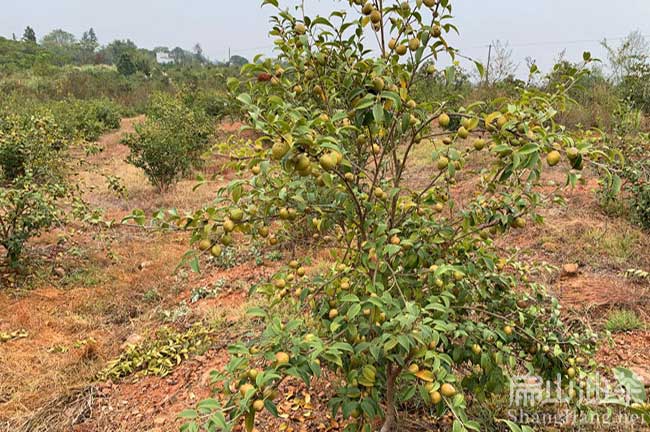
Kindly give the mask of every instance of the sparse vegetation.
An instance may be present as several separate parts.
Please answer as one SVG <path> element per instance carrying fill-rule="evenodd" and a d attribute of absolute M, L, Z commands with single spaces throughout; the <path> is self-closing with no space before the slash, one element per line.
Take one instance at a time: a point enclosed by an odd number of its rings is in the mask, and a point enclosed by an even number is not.
<path fill-rule="evenodd" d="M 635 312 L 628 310 L 622 309 L 613 311 L 608 315 L 605 327 L 609 332 L 615 333 L 635 330 L 645 327 L 642 321 Z"/>

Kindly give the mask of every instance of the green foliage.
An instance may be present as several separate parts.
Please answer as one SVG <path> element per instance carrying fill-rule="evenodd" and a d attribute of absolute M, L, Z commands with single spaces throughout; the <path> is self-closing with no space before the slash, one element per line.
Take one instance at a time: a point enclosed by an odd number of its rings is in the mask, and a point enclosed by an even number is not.
<path fill-rule="evenodd" d="M 130 53 L 125 52 L 121 54 L 116 63 L 116 66 L 119 73 L 124 76 L 129 76 L 135 74 L 137 71 L 137 69 L 133 59 Z"/>
<path fill-rule="evenodd" d="M 623 309 L 619 310 L 616 310 L 609 313 L 606 321 L 605 328 L 609 331 L 614 333 L 623 332 L 639 329 L 643 327 L 643 322 L 634 311 Z"/>
<path fill-rule="evenodd" d="M 66 177 L 68 143 L 62 131 L 51 117 L 41 117 L 10 115 L 0 117 L 0 245 L 4 247 L 9 263 L 15 266 L 20 258 L 25 242 L 60 221 L 65 214 L 58 204 L 69 194 Z"/>
<path fill-rule="evenodd" d="M 130 148 L 131 152 L 126 161 L 143 170 L 150 182 L 160 190 L 165 190 L 181 178 L 190 174 L 193 168 L 199 167 L 202 163 L 201 155 L 208 149 L 209 139 L 212 134 L 213 124 L 206 114 L 195 110 L 185 105 L 180 97 L 162 94 L 158 94 L 153 97 L 149 110 L 149 115 L 144 123 L 135 126 L 135 133 L 124 136 L 124 143 Z"/>
<path fill-rule="evenodd" d="M 194 354 L 201 354 L 209 348 L 212 331 L 200 324 L 196 324 L 183 333 L 168 327 L 163 327 L 158 330 L 155 339 L 146 341 L 140 345 L 129 345 L 119 357 L 111 361 L 103 371 L 99 374 L 99 378 L 103 380 L 109 379 L 118 380 L 133 374 L 146 375 L 166 376 L 176 366 Z"/>
<path fill-rule="evenodd" d="M 478 402 L 506 389 L 509 372 L 520 367 L 547 377 L 566 376 L 575 356 L 592 350 L 593 335 L 586 329 L 568 331 L 560 319 L 559 304 L 537 284 L 529 282 L 527 268 L 499 255 L 492 238 L 507 230 L 524 228 L 528 220 L 541 221 L 537 207 L 553 201 L 538 192 L 543 165 L 560 163 L 567 169 L 567 184 L 575 184 L 589 159 L 607 161 L 608 153 L 583 136 L 569 134 L 554 119 L 568 101 L 568 93 L 584 75 L 590 56 L 549 93 L 524 87 L 514 96 L 448 111 L 447 100 L 417 98 L 415 83 L 428 62 L 454 53 L 444 38 L 454 29 L 448 0 L 421 3 L 367 2 L 360 14 L 333 13 L 327 18 L 296 17 L 279 8 L 271 23 L 279 56 L 276 61 L 257 59 L 242 68 L 243 79 L 228 79 L 229 90 L 247 116 L 247 125 L 259 135 L 252 158 L 239 163 L 240 169 L 253 172 L 252 178 L 238 178 L 220 190 L 216 202 L 182 219 L 185 226 L 192 228 L 196 254 L 208 254 L 217 243 L 230 244 L 239 233 L 254 240 L 266 239 L 271 246 L 307 241 L 308 236 L 332 250 L 336 263 L 308 278 L 300 261 L 288 262 L 269 282 L 256 287 L 256 292 L 268 297 L 269 305 L 251 310 L 250 317 L 263 322 L 264 332 L 256 339 L 230 347 L 231 361 L 217 379 L 223 399 L 199 402 L 197 409 L 184 412 L 187 430 L 231 430 L 242 423 L 251 432 L 258 409 L 275 413 L 275 389 L 290 376 L 310 384 L 311 378 L 329 371 L 335 392 L 328 403 L 333 415 L 347 419 L 347 431 L 372 431 L 383 420 L 382 432 L 399 430 L 397 410 L 417 409 L 417 415 L 454 417 L 454 431 L 479 430 L 480 425 L 466 416 L 467 394 Z M 427 179 L 424 185 L 414 185 L 406 178 L 415 149 L 440 138 L 431 155 L 432 163 L 419 174 Z M 482 160 L 474 190 L 460 195 L 454 185 L 474 155 Z M 366 43 L 367 26 L 377 32 L 380 55 L 375 57 Z M 165 223 L 179 223 L 182 216 L 171 213 Z M 577 374 L 589 373 L 586 364 L 580 360 Z M 466 142 L 471 132 L 485 141 Z M 261 3 L 278 6 L 274 0 Z"/>

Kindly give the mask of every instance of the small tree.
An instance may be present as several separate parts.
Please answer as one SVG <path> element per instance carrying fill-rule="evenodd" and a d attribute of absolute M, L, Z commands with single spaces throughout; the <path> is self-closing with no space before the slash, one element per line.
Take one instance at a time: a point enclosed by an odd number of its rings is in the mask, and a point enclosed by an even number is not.
<path fill-rule="evenodd" d="M 149 180 L 160 192 L 166 190 L 177 181 L 191 172 L 193 168 L 200 166 L 202 161 L 201 156 L 206 151 L 212 131 L 211 122 L 204 113 L 196 111 L 186 106 L 181 98 L 160 94 L 153 97 L 147 120 L 143 123 L 135 126 L 135 133 L 126 135 L 123 142 L 132 150 L 126 161 L 142 169 Z"/>
<path fill-rule="evenodd" d="M 137 68 L 134 61 L 132 54 L 127 52 L 123 52 L 118 59 L 116 65 L 118 71 L 121 75 L 126 76 L 131 76 L 137 72 Z"/>
<path fill-rule="evenodd" d="M 67 143 L 63 133 L 50 117 L 33 117 L 7 116 L 0 119 L 0 245 L 5 248 L 7 261 L 13 266 L 17 265 L 23 251 L 25 242 L 61 220 L 66 215 L 60 204 L 69 191 L 66 175 L 66 153 Z"/>
<path fill-rule="evenodd" d="M 483 111 L 480 103 L 448 113 L 445 100 L 413 100 L 414 86 L 421 73 L 433 73 L 430 62 L 456 52 L 447 44 L 446 33 L 452 29 L 450 1 L 394 2 L 350 1 L 356 12 L 336 11 L 324 18 L 280 10 L 272 19 L 278 62 L 256 60 L 243 68 L 244 81 L 231 78 L 227 85 L 247 116 L 248 126 L 260 134 L 257 149 L 241 168 L 251 170 L 253 177 L 237 179 L 222 189 L 216 202 L 182 220 L 194 229 L 193 239 L 199 252 L 217 255 L 239 232 L 275 244 L 306 241 L 305 233 L 335 252 L 336 264 L 307 278 L 303 257 L 290 261 L 268 282 L 255 289 L 269 298 L 269 305 L 251 310 L 250 315 L 264 324 L 261 337 L 231 347 L 232 358 L 225 371 L 216 375 L 222 395 L 181 414 L 190 420 L 184 430 L 231 430 L 242 423 L 251 432 L 258 411 L 276 412 L 277 389 L 286 378 L 295 377 L 307 383 L 327 370 L 334 387 L 328 407 L 348 421 L 347 431 L 398 431 L 398 412 L 411 410 L 437 418 L 447 413 L 454 418 L 453 431 L 479 430 L 480 425 L 466 416 L 467 394 L 478 400 L 505 390 L 508 370 L 520 364 L 549 378 L 561 373 L 566 383 L 585 373 L 583 360 L 571 360 L 583 349 L 589 349 L 590 332 L 567 331 L 561 321 L 557 301 L 546 296 L 542 287 L 528 279 L 528 271 L 505 258 L 493 247 L 493 238 L 508 229 L 523 229 L 529 220 L 540 221 L 536 208 L 546 201 L 537 188 L 544 165 L 564 164 L 572 184 L 592 149 L 590 141 L 567 135 L 554 118 L 576 76 L 550 94 L 527 88 L 516 97 L 497 102 L 499 111 Z M 428 145 L 434 161 L 422 185 L 407 180 L 415 149 Z M 454 185 L 473 155 L 480 155 L 481 167 L 475 177 L 475 191 L 460 198 Z M 365 39 L 370 28 L 378 42 L 377 52 L 370 49 Z M 278 6 L 276 0 L 266 0 L 261 3 Z"/>
<path fill-rule="evenodd" d="M 36 43 L 37 40 L 35 32 L 33 28 L 29 26 L 27 26 L 24 31 L 22 38 L 24 42 Z"/>

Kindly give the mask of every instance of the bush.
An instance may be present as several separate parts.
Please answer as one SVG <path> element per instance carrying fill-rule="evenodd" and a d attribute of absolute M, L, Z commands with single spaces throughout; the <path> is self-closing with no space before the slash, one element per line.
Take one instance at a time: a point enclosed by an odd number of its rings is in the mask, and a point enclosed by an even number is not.
<path fill-rule="evenodd" d="M 593 335 L 586 329 L 568 329 L 561 321 L 558 301 L 547 296 L 541 286 L 528 280 L 529 269 L 500 255 L 492 239 L 509 229 L 523 229 L 529 220 L 540 221 L 536 208 L 546 202 L 538 190 L 544 164 L 565 166 L 568 184 L 575 184 L 583 165 L 595 150 L 589 140 L 570 135 L 553 120 L 559 108 L 567 103 L 567 87 L 584 73 L 579 69 L 549 94 L 533 89 L 523 89 L 514 97 L 493 103 L 499 110 L 479 115 L 480 103 L 445 114 L 446 104 L 414 97 L 414 82 L 429 58 L 453 53 L 444 40 L 450 28 L 450 2 L 431 2 L 433 11 L 421 2 L 367 2 L 364 10 L 376 24 L 380 55 L 374 57 L 364 40 L 368 19 L 358 14 L 336 13 L 313 20 L 281 10 L 271 19 L 280 57 L 243 66 L 243 80 L 228 79 L 228 87 L 247 116 L 247 124 L 261 136 L 257 150 L 239 168 L 253 172 L 251 179 L 237 179 L 219 191 L 219 199 L 189 217 L 170 215 L 168 222 L 194 228 L 192 240 L 197 247 L 191 262 L 196 269 L 201 253 L 217 256 L 242 233 L 254 239 L 266 239 L 271 246 L 305 241 L 304 232 L 333 252 L 336 262 L 309 278 L 303 265 L 310 259 L 302 256 L 285 264 L 269 281 L 254 288 L 269 299 L 268 305 L 249 311 L 264 330 L 259 337 L 230 347 L 231 359 L 225 370 L 215 375 L 223 397 L 202 402 L 182 415 L 191 420 L 183 430 L 232 430 L 242 424 L 251 432 L 258 411 L 276 412 L 277 388 L 290 376 L 308 383 L 325 370 L 334 390 L 329 402 L 333 417 L 342 416 L 349 425 L 346 431 L 399 431 L 398 410 L 433 418 L 453 417 L 453 431 L 480 430 L 480 425 L 466 416 L 468 398 L 478 402 L 505 390 L 511 370 L 538 371 L 546 379 L 562 375 L 564 385 L 589 373 L 582 352 L 590 353 Z M 406 179 L 416 148 L 429 145 L 434 136 L 443 142 L 434 149 L 426 185 L 414 185 Z M 482 161 L 475 190 L 460 195 L 454 185 L 460 173 L 474 173 L 465 167 L 474 155 Z M 484 137 L 466 142 L 471 132 Z M 434 27 L 427 25 L 433 12 Z"/>
<path fill-rule="evenodd" d="M 8 261 L 13 267 L 18 263 L 26 241 L 52 226 L 64 217 L 65 213 L 60 206 L 61 201 L 68 195 L 66 150 L 68 145 L 64 134 L 51 117 L 15 116 L 0 117 L 0 244 L 5 248 Z"/>
<path fill-rule="evenodd" d="M 153 99 L 149 110 L 149 116 L 145 122 L 135 126 L 135 133 L 126 135 L 122 141 L 130 148 L 131 152 L 126 161 L 143 170 L 150 182 L 161 191 L 167 189 L 182 177 L 188 175 L 193 168 L 201 167 L 202 161 L 201 156 L 207 150 L 212 130 L 212 123 L 206 114 L 187 107 L 179 97 L 161 94 L 157 94 Z"/>

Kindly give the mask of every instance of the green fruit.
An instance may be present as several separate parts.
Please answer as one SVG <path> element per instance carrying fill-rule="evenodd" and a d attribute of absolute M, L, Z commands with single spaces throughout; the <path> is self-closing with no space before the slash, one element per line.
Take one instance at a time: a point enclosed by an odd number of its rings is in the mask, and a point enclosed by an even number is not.
<path fill-rule="evenodd" d="M 436 0 L 423 0 L 424 5 L 431 8 L 435 6 L 436 2 Z"/>
<path fill-rule="evenodd" d="M 432 30 L 432 35 L 437 38 L 441 36 L 442 31 L 440 26 L 436 25 L 435 25 Z"/>
<path fill-rule="evenodd" d="M 246 383 L 242 385 L 239 390 L 241 395 L 244 396 L 251 390 L 254 390 L 255 387 L 252 385 L 248 383 Z"/>
<path fill-rule="evenodd" d="M 338 159 L 336 155 L 333 153 L 327 153 L 322 156 L 319 160 L 321 167 L 327 171 L 330 171 L 335 169 L 338 163 Z"/>
<path fill-rule="evenodd" d="M 561 155 L 559 151 L 555 150 L 554 150 L 550 152 L 549 152 L 546 159 L 547 160 L 547 164 L 552 167 L 558 164 L 561 158 Z"/>
<path fill-rule="evenodd" d="M 566 151 L 567 157 L 572 161 L 576 159 L 577 159 L 580 154 L 579 150 L 577 148 L 573 147 L 566 149 Z"/>
<path fill-rule="evenodd" d="M 235 223 L 231 220 L 230 219 L 226 219 L 223 224 L 223 228 L 225 232 L 231 232 L 233 231 L 235 227 Z"/>
<path fill-rule="evenodd" d="M 231 220 L 237 222 L 238 222 L 242 221 L 244 214 L 244 213 L 240 208 L 235 208 L 230 210 L 229 215 Z"/>
<path fill-rule="evenodd" d="M 432 404 L 436 405 L 440 403 L 442 400 L 442 396 L 440 392 L 438 391 L 433 391 L 429 393 L 431 400 Z"/>
<path fill-rule="evenodd" d="M 517 217 L 513 222 L 513 226 L 516 228 L 524 228 L 526 225 L 526 221 L 525 219 L 521 217 Z"/>
<path fill-rule="evenodd" d="M 272 159 L 276 160 L 280 160 L 281 159 L 289 152 L 290 148 L 289 144 L 283 141 L 278 141 L 274 143 L 272 147 L 271 152 Z"/>
<path fill-rule="evenodd" d="M 469 136 L 469 132 L 465 127 L 461 126 L 458 131 L 458 135 L 461 139 L 465 139 Z"/>
<path fill-rule="evenodd" d="M 384 89 L 385 85 L 385 84 L 384 80 L 380 77 L 374 77 L 372 81 L 372 85 L 375 91 L 380 92 Z"/>
<path fill-rule="evenodd" d="M 206 239 L 202 240 L 201 240 L 199 244 L 199 249 L 203 251 L 209 250 L 212 245 L 211 241 Z"/>
<path fill-rule="evenodd" d="M 257 412 L 261 412 L 264 408 L 264 401 L 259 399 L 254 401 L 252 406 L 255 411 Z"/>
<path fill-rule="evenodd" d="M 215 245 L 211 248 L 210 252 L 213 257 L 218 257 L 221 255 L 222 251 L 222 250 L 221 246 L 217 245 Z"/>
<path fill-rule="evenodd" d="M 439 171 L 440 169 L 441 171 L 447 169 L 449 163 L 449 159 L 446 157 L 443 156 L 439 158 L 436 165 Z"/>
<path fill-rule="evenodd" d="M 278 365 L 285 365 L 289 363 L 290 359 L 290 355 L 284 352 L 279 352 L 275 354 L 275 358 Z"/>
<path fill-rule="evenodd" d="M 406 45 L 402 44 L 401 44 L 397 46 L 395 50 L 397 54 L 401 56 L 405 54 L 407 54 L 406 53 L 408 49 Z"/>
<path fill-rule="evenodd" d="M 474 145 L 475 150 L 479 151 L 485 148 L 486 142 L 484 139 L 480 138 L 475 140 L 473 145 Z"/>
<path fill-rule="evenodd" d="M 481 345 L 475 344 L 472 347 L 472 351 L 475 355 L 479 355 L 481 352 L 482 350 L 480 346 Z"/>
<path fill-rule="evenodd" d="M 297 159 L 296 164 L 296 169 L 300 171 L 306 171 L 310 169 L 311 163 L 309 158 L 305 154 L 301 154 Z"/>
<path fill-rule="evenodd" d="M 450 117 L 445 113 L 443 113 L 439 116 L 438 121 L 440 126 L 444 128 L 448 127 L 450 123 Z"/>

